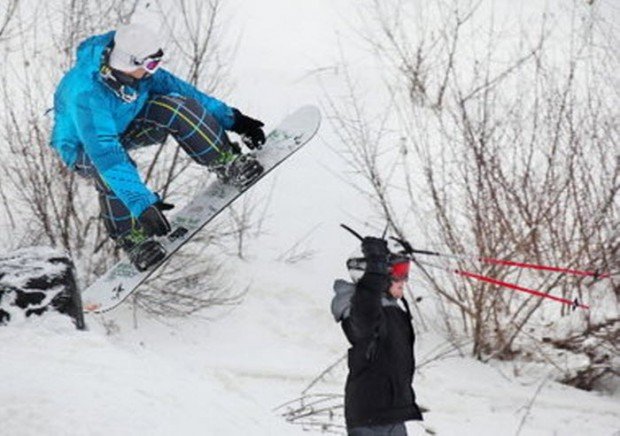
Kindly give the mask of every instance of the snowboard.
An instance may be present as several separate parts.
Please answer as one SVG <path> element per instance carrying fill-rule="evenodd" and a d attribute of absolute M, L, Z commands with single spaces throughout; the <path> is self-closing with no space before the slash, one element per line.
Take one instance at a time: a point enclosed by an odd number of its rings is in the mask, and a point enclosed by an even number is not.
<path fill-rule="evenodd" d="M 317 107 L 309 105 L 302 107 L 286 117 L 276 128 L 267 135 L 266 140 L 261 149 L 252 152 L 265 170 L 249 187 L 242 189 L 224 183 L 219 179 L 212 182 L 171 219 L 171 232 L 166 236 L 158 239 L 165 249 L 167 254 L 163 260 L 149 269 L 141 272 L 134 267 L 126 255 L 93 283 L 82 294 L 84 312 L 104 312 L 115 308 L 129 296 L 181 247 L 236 199 L 307 143 L 316 134 L 322 118 Z"/>

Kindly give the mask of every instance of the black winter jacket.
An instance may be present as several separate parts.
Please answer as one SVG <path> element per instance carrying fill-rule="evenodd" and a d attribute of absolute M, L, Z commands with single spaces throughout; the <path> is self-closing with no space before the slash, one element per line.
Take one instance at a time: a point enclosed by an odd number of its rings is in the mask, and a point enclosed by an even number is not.
<path fill-rule="evenodd" d="M 348 351 L 348 361 L 349 371 L 345 388 L 345 417 L 348 428 L 377 425 L 383 425 L 411 420 L 422 420 L 422 415 L 416 403 L 412 383 L 415 364 L 413 352 L 414 336 L 410 313 L 406 302 L 404 311 L 395 299 L 387 297 L 386 292 L 390 284 L 388 276 L 378 274 L 366 273 L 356 285 L 340 280 L 336 281 L 334 288 L 337 294 L 332 303 L 332 311 L 337 321 L 341 321 L 345 335 L 352 346 Z"/>

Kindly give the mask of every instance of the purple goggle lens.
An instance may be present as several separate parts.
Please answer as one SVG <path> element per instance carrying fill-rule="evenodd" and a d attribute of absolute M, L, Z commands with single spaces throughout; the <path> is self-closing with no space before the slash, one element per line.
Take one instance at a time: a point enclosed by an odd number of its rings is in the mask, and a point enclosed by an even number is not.
<path fill-rule="evenodd" d="M 162 49 L 160 49 L 156 52 L 141 59 L 136 58 L 132 56 L 132 61 L 135 66 L 140 67 L 146 70 L 148 74 L 153 74 L 161 65 L 161 63 L 164 53 Z"/>
<path fill-rule="evenodd" d="M 161 65 L 161 58 L 157 59 L 152 59 L 146 60 L 144 64 L 142 66 L 148 73 L 152 74 L 158 70 Z"/>

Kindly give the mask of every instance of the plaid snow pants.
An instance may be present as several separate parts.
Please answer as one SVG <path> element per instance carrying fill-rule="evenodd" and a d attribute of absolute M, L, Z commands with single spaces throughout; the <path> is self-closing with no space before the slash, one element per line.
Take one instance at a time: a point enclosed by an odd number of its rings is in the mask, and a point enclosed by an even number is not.
<path fill-rule="evenodd" d="M 169 134 L 173 136 L 184 151 L 200 165 L 208 166 L 217 162 L 221 159 L 225 161 L 229 159 L 232 152 L 232 147 L 224 129 L 197 100 L 177 95 L 156 95 L 150 99 L 121 136 L 120 141 L 126 150 L 130 150 L 156 144 L 163 144 Z M 101 209 L 101 214 L 107 231 L 114 240 L 121 237 L 140 226 L 127 208 L 115 195 L 106 184 L 86 154 L 82 153 L 78 158 L 75 170 L 82 176 L 94 179 Z"/>

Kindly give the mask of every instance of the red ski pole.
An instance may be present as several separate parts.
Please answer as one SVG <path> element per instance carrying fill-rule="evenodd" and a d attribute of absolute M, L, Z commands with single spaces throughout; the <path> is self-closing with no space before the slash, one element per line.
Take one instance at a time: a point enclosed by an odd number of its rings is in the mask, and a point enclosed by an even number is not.
<path fill-rule="evenodd" d="M 582 304 L 576 299 L 572 300 L 567 299 L 527 288 L 514 284 L 495 279 L 485 276 L 465 271 L 458 270 L 454 270 L 454 273 L 466 277 L 468 277 L 482 281 L 511 289 L 544 298 L 550 299 L 573 307 L 574 308 L 578 307 L 586 309 L 590 309 L 588 305 Z"/>
<path fill-rule="evenodd" d="M 419 250 L 411 248 L 411 254 L 417 254 L 433 256 L 449 259 L 468 260 L 472 260 L 484 263 L 508 266 L 512 266 L 522 268 L 549 271 L 574 275 L 594 277 L 596 279 L 607 278 L 611 276 L 609 273 L 601 273 L 597 271 L 588 271 L 568 268 L 551 266 L 531 263 L 521 262 L 483 257 L 472 255 L 461 255 L 449 254 L 425 250 Z"/>
<path fill-rule="evenodd" d="M 455 274 L 474 279 L 515 290 L 551 300 L 564 304 L 569 305 L 574 308 L 579 307 L 585 309 L 589 309 L 589 306 L 584 304 L 579 303 L 578 299 L 572 300 L 560 297 L 553 296 L 553 295 L 520 286 L 512 283 L 506 282 L 482 275 L 461 270 L 449 268 L 422 261 L 415 261 L 417 262 L 432 267 L 442 269 Z"/>
<path fill-rule="evenodd" d="M 485 263 L 512 266 L 540 270 L 557 272 L 582 276 L 590 276 L 596 279 L 611 277 L 609 273 L 600 273 L 597 271 L 586 271 L 567 268 L 535 264 L 490 258 L 486 258 L 479 258 L 480 261 Z"/>

